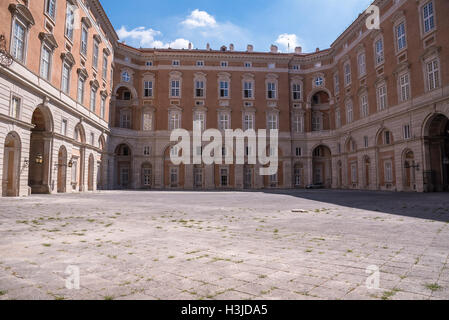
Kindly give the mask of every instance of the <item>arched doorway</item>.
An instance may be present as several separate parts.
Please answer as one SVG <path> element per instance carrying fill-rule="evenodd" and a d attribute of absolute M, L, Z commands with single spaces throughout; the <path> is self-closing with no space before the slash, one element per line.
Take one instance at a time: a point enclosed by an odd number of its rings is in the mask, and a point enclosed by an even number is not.
<path fill-rule="evenodd" d="M 331 165 L 332 159 L 331 150 L 327 146 L 321 145 L 313 149 L 313 162 L 312 175 L 313 173 L 312 180 L 313 184 L 318 185 L 322 185 L 326 188 L 331 188 L 332 184 L 332 169 Z"/>
<path fill-rule="evenodd" d="M 121 144 L 116 148 L 115 153 L 116 182 L 115 184 L 117 188 L 124 189 L 129 189 L 132 185 L 132 165 L 131 167 L 132 159 L 132 153 L 130 147 L 126 144 Z"/>
<path fill-rule="evenodd" d="M 51 136 L 52 126 L 49 111 L 41 107 L 37 107 L 33 113 L 32 118 L 32 123 L 34 127 L 31 131 L 30 147 L 29 176 L 28 182 L 32 193 L 37 194 L 49 193 L 50 191 L 49 181 L 50 167 L 50 157 L 52 140 Z"/>
<path fill-rule="evenodd" d="M 18 134 L 14 132 L 10 132 L 6 137 L 4 145 L 3 163 L 2 184 L 2 196 L 11 197 L 15 197 L 19 196 L 20 182 L 20 170 L 21 148 L 21 143 L 20 138 Z"/>
<path fill-rule="evenodd" d="M 328 93 L 324 91 L 317 91 L 311 98 L 310 105 L 311 103 L 311 131 L 321 131 L 330 129 L 330 98 Z"/>
<path fill-rule="evenodd" d="M 65 193 L 66 191 L 67 179 L 67 151 L 65 147 L 61 146 L 59 150 L 58 157 L 58 161 L 57 168 L 58 166 L 57 179 L 57 192 L 60 193 Z"/>
<path fill-rule="evenodd" d="M 151 163 L 143 163 L 141 167 L 141 174 L 142 180 L 141 182 L 142 188 L 149 189 L 151 189 L 153 184 L 153 172 Z"/>
<path fill-rule="evenodd" d="M 94 156 L 93 154 L 90 154 L 88 162 L 88 191 L 94 191 L 94 167 L 95 163 Z"/>
<path fill-rule="evenodd" d="M 436 114 L 427 121 L 425 128 L 424 136 L 425 142 L 425 155 L 426 159 L 424 177 L 425 190 L 429 192 L 434 192 L 449 191 L 449 118 L 442 114 Z"/>

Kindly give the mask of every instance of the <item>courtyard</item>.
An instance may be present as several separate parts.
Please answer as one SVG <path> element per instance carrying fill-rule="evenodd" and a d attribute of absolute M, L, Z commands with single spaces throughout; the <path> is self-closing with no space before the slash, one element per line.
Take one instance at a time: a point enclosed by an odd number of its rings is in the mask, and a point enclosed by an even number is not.
<path fill-rule="evenodd" d="M 281 191 L 269 192 L 159 192 L 117 191 L 80 194 L 67 194 L 21 198 L 1 198 L 0 206 L 0 299 L 89 299 L 107 300 L 120 299 L 183 300 L 324 299 L 449 299 L 449 193 L 430 194 L 313 190 Z M 66 283 L 74 266 L 79 270 L 80 289 L 67 289 Z M 379 271 L 379 288 L 366 286 L 367 279 L 377 267 Z"/>

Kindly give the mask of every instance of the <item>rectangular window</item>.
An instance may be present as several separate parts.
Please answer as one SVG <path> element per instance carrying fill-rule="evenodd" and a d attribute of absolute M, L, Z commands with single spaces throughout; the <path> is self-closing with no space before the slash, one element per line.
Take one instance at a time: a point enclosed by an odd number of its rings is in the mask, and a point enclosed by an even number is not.
<path fill-rule="evenodd" d="M 82 54 L 86 56 L 87 55 L 88 41 L 88 31 L 86 27 L 84 26 L 82 27 L 81 38 L 81 47 L 80 49 Z"/>
<path fill-rule="evenodd" d="M 387 107 L 387 92 L 386 85 L 382 85 L 377 88 L 378 95 L 378 102 L 379 110 L 385 110 Z"/>
<path fill-rule="evenodd" d="M 195 97 L 201 98 L 204 97 L 204 88 L 205 86 L 204 81 L 195 81 Z"/>
<path fill-rule="evenodd" d="M 399 52 L 400 51 L 405 48 L 406 48 L 407 45 L 405 27 L 405 22 L 403 22 L 396 26 L 397 48 Z"/>
<path fill-rule="evenodd" d="M 303 116 L 299 115 L 296 115 L 294 118 L 293 127 L 294 125 L 294 132 L 297 133 L 302 133 L 304 128 L 304 120 Z"/>
<path fill-rule="evenodd" d="M 299 147 L 297 147 L 296 150 L 296 156 L 298 157 L 302 156 L 302 149 Z"/>
<path fill-rule="evenodd" d="M 122 111 L 120 114 L 120 128 L 130 129 L 131 127 L 131 115 L 129 111 Z"/>
<path fill-rule="evenodd" d="M 150 168 L 143 168 L 143 178 L 144 186 L 147 187 L 151 186 L 152 182 L 152 169 Z"/>
<path fill-rule="evenodd" d="M 98 68 L 99 56 L 99 45 L 97 41 L 95 40 L 94 39 L 93 52 L 93 66 L 96 70 Z"/>
<path fill-rule="evenodd" d="M 401 101 L 406 101 L 410 99 L 410 87 L 409 74 L 404 74 L 399 77 L 400 91 L 400 95 Z"/>
<path fill-rule="evenodd" d="M 90 96 L 90 110 L 91 112 L 95 112 L 96 110 L 96 95 L 97 91 L 95 87 L 94 89 L 92 86 Z"/>
<path fill-rule="evenodd" d="M 254 115 L 252 114 L 245 114 L 244 119 L 244 129 L 245 131 L 250 130 L 254 130 Z"/>
<path fill-rule="evenodd" d="M 174 97 L 180 97 L 180 80 L 172 80 L 171 83 L 171 96 Z"/>
<path fill-rule="evenodd" d="M 172 62 L 172 66 L 180 66 L 180 61 L 178 60 L 173 60 Z"/>
<path fill-rule="evenodd" d="M 268 129 L 271 130 L 277 130 L 278 128 L 278 116 L 275 114 L 270 114 L 268 117 Z"/>
<path fill-rule="evenodd" d="M 340 90 L 339 81 L 339 76 L 340 75 L 336 74 L 334 76 L 334 86 L 335 94 L 338 94 Z"/>
<path fill-rule="evenodd" d="M 351 166 L 351 182 L 353 183 L 357 183 L 357 165 L 356 163 L 352 163 Z"/>
<path fill-rule="evenodd" d="M 66 119 L 63 119 L 61 123 L 61 134 L 65 136 L 66 134 L 67 136 L 67 125 L 68 123 Z"/>
<path fill-rule="evenodd" d="M 200 123 L 201 131 L 204 131 L 205 129 L 205 113 L 203 112 L 195 112 L 194 119 L 194 120 L 199 122 Z"/>
<path fill-rule="evenodd" d="M 204 61 L 197 61 L 196 64 L 196 66 L 203 67 L 204 65 Z"/>
<path fill-rule="evenodd" d="M 19 22 L 15 19 L 13 34 L 12 55 L 16 60 L 23 63 L 25 60 L 25 38 L 26 30 L 24 26 Z"/>
<path fill-rule="evenodd" d="M 78 82 L 78 87 L 77 100 L 79 104 L 83 104 L 84 100 L 84 95 L 85 79 L 83 77 L 79 77 Z"/>
<path fill-rule="evenodd" d="M 221 67 L 228 67 L 228 62 L 227 61 L 223 61 L 220 63 Z"/>
<path fill-rule="evenodd" d="M 220 81 L 220 96 L 221 98 L 225 98 L 229 97 L 229 82 L 227 81 Z"/>
<path fill-rule="evenodd" d="M 70 67 L 68 64 L 64 63 L 63 62 L 62 78 L 61 85 L 61 89 L 64 93 L 69 94 L 70 86 Z"/>
<path fill-rule="evenodd" d="M 393 174 L 392 170 L 393 170 L 392 166 L 392 162 L 390 161 L 386 161 L 384 165 L 385 171 L 385 181 L 386 183 L 390 183 L 393 182 Z"/>
<path fill-rule="evenodd" d="M 337 109 L 335 113 L 336 123 L 336 128 L 340 128 L 341 126 L 341 113 L 339 109 Z"/>
<path fill-rule="evenodd" d="M 102 77 L 105 81 L 107 79 L 108 67 L 108 58 L 106 54 L 104 54 L 103 57 L 102 75 Z M 111 80 L 112 82 L 112 79 Z"/>
<path fill-rule="evenodd" d="M 422 7 L 424 33 L 427 33 L 435 29 L 435 21 L 433 4 L 432 0 Z"/>
<path fill-rule="evenodd" d="M 225 130 L 230 129 L 230 118 L 228 114 L 221 113 L 219 116 L 219 129 L 221 130 Z"/>
<path fill-rule="evenodd" d="M 426 64 L 428 65 L 426 66 L 427 70 L 428 82 L 428 87 L 429 91 L 440 87 L 439 72 L 439 64 L 437 59 L 436 59 Z"/>
<path fill-rule="evenodd" d="M 314 112 L 312 116 L 312 131 L 321 131 L 322 127 L 321 122 L 322 117 L 319 113 L 315 112 Z"/>
<path fill-rule="evenodd" d="M 384 62 L 384 50 L 383 39 L 380 39 L 375 42 L 375 56 L 376 66 Z"/>
<path fill-rule="evenodd" d="M 391 144 L 391 135 L 389 131 L 386 131 L 384 134 L 384 143 L 387 145 Z"/>
<path fill-rule="evenodd" d="M 144 81 L 144 97 L 152 97 L 153 95 L 153 82 L 151 81 Z"/>
<path fill-rule="evenodd" d="M 250 62 L 245 62 L 244 64 L 245 68 L 251 68 L 252 67 L 252 63 Z"/>
<path fill-rule="evenodd" d="M 170 130 L 180 129 L 180 114 L 176 112 L 172 112 L 170 115 Z"/>
<path fill-rule="evenodd" d="M 74 10 L 73 6 L 68 3 L 67 4 L 66 19 L 66 23 L 65 34 L 68 39 L 73 40 L 74 28 L 74 21 L 75 17 Z"/>
<path fill-rule="evenodd" d="M 245 81 L 244 84 L 244 98 L 249 99 L 253 98 L 253 83 L 249 81 Z"/>
<path fill-rule="evenodd" d="M 177 187 L 178 185 L 178 168 L 171 168 L 170 171 L 170 181 L 171 187 Z"/>
<path fill-rule="evenodd" d="M 40 74 L 43 79 L 48 80 L 50 79 L 50 71 L 51 57 L 51 53 L 50 49 L 45 46 L 43 46 L 41 56 L 41 70 Z"/>
<path fill-rule="evenodd" d="M 100 117 L 103 119 L 105 119 L 105 111 L 106 103 L 106 99 L 107 98 L 103 97 L 101 99 L 100 113 Z"/>
<path fill-rule="evenodd" d="M 45 11 L 47 15 L 53 19 L 53 20 L 55 19 L 56 9 L 56 0 L 47 0 L 46 9 Z"/>
<path fill-rule="evenodd" d="M 145 145 L 144 150 L 143 152 L 144 156 L 149 156 L 151 151 L 150 148 L 150 146 L 146 146 Z"/>
<path fill-rule="evenodd" d="M 21 100 L 20 98 L 14 96 L 13 98 L 12 96 L 11 107 L 11 117 L 14 118 L 18 119 L 20 118 Z"/>
<path fill-rule="evenodd" d="M 293 100 L 300 100 L 301 98 L 301 86 L 300 84 L 294 83 L 292 86 Z"/>
<path fill-rule="evenodd" d="M 367 148 L 369 147 L 369 140 L 368 136 L 364 136 L 364 147 Z"/>
<path fill-rule="evenodd" d="M 353 106 L 352 102 L 348 101 L 346 105 L 347 113 L 347 123 L 349 123 L 353 122 Z"/>
<path fill-rule="evenodd" d="M 365 53 L 361 53 L 360 55 L 359 53 L 358 60 L 359 72 L 359 76 L 364 76 L 366 73 L 366 57 Z"/>
<path fill-rule="evenodd" d="M 361 111 L 362 117 L 367 117 L 369 114 L 368 98 L 367 94 L 363 94 L 361 97 Z"/>
<path fill-rule="evenodd" d="M 146 131 L 152 131 L 152 114 L 149 112 L 145 112 L 143 115 L 143 130 Z"/>
<path fill-rule="evenodd" d="M 411 134 L 410 125 L 408 124 L 406 125 L 404 125 L 404 139 L 408 140 L 409 139 L 411 138 Z"/>
<path fill-rule="evenodd" d="M 276 99 L 277 95 L 276 88 L 276 83 L 272 82 L 268 82 L 267 85 L 267 98 L 270 99 Z"/>
<path fill-rule="evenodd" d="M 350 63 L 346 63 L 344 66 L 345 78 L 345 84 L 346 86 L 350 84 L 351 84 L 352 79 L 351 76 L 351 68 Z"/>
<path fill-rule="evenodd" d="M 228 185 L 228 169 L 220 169 L 220 176 L 221 186 L 223 187 L 227 187 Z"/>

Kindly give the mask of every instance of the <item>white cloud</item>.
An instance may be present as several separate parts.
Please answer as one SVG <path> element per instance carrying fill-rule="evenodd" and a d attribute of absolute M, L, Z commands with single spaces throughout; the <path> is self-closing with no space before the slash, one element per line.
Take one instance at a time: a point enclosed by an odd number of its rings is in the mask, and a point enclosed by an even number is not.
<path fill-rule="evenodd" d="M 214 17 L 205 11 L 200 11 L 199 9 L 195 9 L 183 22 L 182 20 L 182 24 L 190 28 L 197 28 L 212 27 L 216 27 L 217 23 Z"/>
<path fill-rule="evenodd" d="M 177 39 L 174 41 L 167 43 L 155 39 L 155 37 L 163 35 L 160 31 L 154 30 L 150 28 L 146 29 L 145 27 L 138 27 L 128 31 L 126 27 L 122 26 L 117 32 L 118 35 L 121 40 L 128 40 L 130 45 L 141 47 L 154 48 L 164 48 L 183 49 L 187 49 L 189 45 L 190 41 L 182 38 Z"/>
<path fill-rule="evenodd" d="M 300 41 L 297 35 L 284 33 L 284 34 L 279 35 L 276 41 L 277 44 L 283 47 L 283 51 L 288 52 L 292 52 L 296 47 L 300 46 Z"/>

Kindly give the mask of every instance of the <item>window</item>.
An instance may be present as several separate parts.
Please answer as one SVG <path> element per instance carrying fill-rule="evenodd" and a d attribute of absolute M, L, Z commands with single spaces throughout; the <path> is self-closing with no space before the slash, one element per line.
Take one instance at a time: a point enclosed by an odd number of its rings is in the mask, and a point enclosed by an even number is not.
<path fill-rule="evenodd" d="M 396 26 L 396 32 L 397 46 L 397 50 L 400 51 L 405 48 L 406 48 L 407 44 L 406 36 L 405 23 L 406 22 L 401 22 L 400 24 Z"/>
<path fill-rule="evenodd" d="M 228 62 L 226 61 L 222 61 L 220 64 L 221 67 L 228 67 Z"/>
<path fill-rule="evenodd" d="M 145 187 L 147 187 L 151 186 L 152 182 L 152 169 L 149 167 L 144 167 L 143 170 L 143 183 Z"/>
<path fill-rule="evenodd" d="M 335 74 L 334 75 L 334 86 L 335 94 L 338 94 L 340 90 L 339 79 L 339 74 L 337 73 Z"/>
<path fill-rule="evenodd" d="M 205 66 L 204 65 L 204 61 L 197 61 L 196 64 L 196 66 L 201 67 Z"/>
<path fill-rule="evenodd" d="M 69 65 L 67 63 L 63 63 L 62 75 L 61 88 L 61 89 L 64 93 L 69 94 L 70 86 L 70 73 L 71 69 Z"/>
<path fill-rule="evenodd" d="M 429 32 L 434 30 L 435 28 L 435 21 L 433 3 L 434 2 L 430 1 L 422 7 L 423 25 L 424 33 L 429 33 Z"/>
<path fill-rule="evenodd" d="M 103 57 L 102 75 L 102 77 L 105 81 L 107 79 L 108 67 L 108 58 L 106 54 L 104 54 Z M 112 79 L 111 80 L 112 82 Z"/>
<path fill-rule="evenodd" d="M 25 43 L 26 29 L 24 25 L 22 24 L 16 19 L 14 23 L 13 29 L 13 33 L 12 56 L 18 61 L 24 63 L 25 61 Z"/>
<path fill-rule="evenodd" d="M 313 112 L 312 117 L 312 131 L 321 131 L 322 129 L 322 114 L 318 112 Z"/>
<path fill-rule="evenodd" d="M 230 118 L 229 114 L 225 113 L 220 113 L 219 116 L 219 129 L 221 130 L 225 130 L 230 129 Z"/>
<path fill-rule="evenodd" d="M 300 147 L 296 147 L 295 153 L 297 157 L 303 156 L 302 155 L 302 149 Z"/>
<path fill-rule="evenodd" d="M 221 98 L 225 98 L 229 97 L 229 82 L 227 81 L 220 81 L 220 96 Z"/>
<path fill-rule="evenodd" d="M 267 98 L 270 99 L 276 99 L 277 96 L 276 91 L 276 83 L 274 82 L 268 82 L 267 85 Z"/>
<path fill-rule="evenodd" d="M 321 77 L 316 77 L 315 81 L 315 85 L 318 87 L 323 85 L 324 81 L 325 80 Z"/>
<path fill-rule="evenodd" d="M 379 110 L 385 110 L 387 107 L 387 89 L 385 84 L 383 84 L 378 87 L 377 92 L 378 102 L 378 106 Z"/>
<path fill-rule="evenodd" d="M 341 114 L 340 109 L 336 109 L 335 114 L 336 128 L 340 128 L 341 126 Z"/>
<path fill-rule="evenodd" d="M 358 59 L 359 75 L 360 77 L 365 75 L 366 73 L 366 55 L 365 53 L 361 53 L 358 55 Z"/>
<path fill-rule="evenodd" d="M 65 136 L 66 134 L 67 136 L 67 131 L 68 121 L 65 119 L 63 119 L 61 123 L 61 134 Z"/>
<path fill-rule="evenodd" d="M 355 163 L 351 163 L 351 182 L 353 183 L 357 183 L 357 164 Z"/>
<path fill-rule="evenodd" d="M 56 9 L 56 0 L 47 0 L 46 6 L 45 8 L 45 12 L 48 16 L 54 20 L 55 19 Z"/>
<path fill-rule="evenodd" d="M 81 38 L 81 53 L 86 56 L 87 55 L 88 39 L 88 31 L 86 27 L 84 26 L 82 27 Z"/>
<path fill-rule="evenodd" d="M 50 80 L 50 76 L 51 56 L 51 50 L 47 47 L 45 45 L 42 47 L 41 60 L 41 64 L 40 75 L 43 79 L 48 80 Z"/>
<path fill-rule="evenodd" d="M 99 54 L 99 45 L 97 41 L 95 40 L 94 39 L 93 52 L 93 65 L 94 69 L 96 69 L 98 68 Z"/>
<path fill-rule="evenodd" d="M 180 80 L 172 80 L 171 83 L 171 97 L 180 97 Z"/>
<path fill-rule="evenodd" d="M 353 105 L 352 101 L 348 100 L 346 103 L 346 109 L 347 123 L 352 123 L 354 119 L 353 114 Z"/>
<path fill-rule="evenodd" d="M 172 62 L 172 66 L 180 66 L 180 61 L 178 60 L 173 60 Z"/>
<path fill-rule="evenodd" d="M 81 76 L 78 79 L 78 86 L 77 99 L 78 103 L 83 104 L 84 100 L 84 96 L 85 78 Z"/>
<path fill-rule="evenodd" d="M 95 145 L 95 135 L 92 131 L 90 135 L 90 142 L 92 146 Z"/>
<path fill-rule="evenodd" d="M 404 74 L 399 77 L 400 93 L 400 101 L 406 101 L 410 99 L 410 87 L 409 74 L 407 73 L 405 74 Z"/>
<path fill-rule="evenodd" d="M 148 112 L 144 112 L 143 115 L 143 131 L 152 131 L 153 124 L 152 123 L 152 113 Z"/>
<path fill-rule="evenodd" d="M 304 117 L 301 115 L 295 115 L 293 121 L 293 129 L 295 133 L 302 133 L 304 130 Z"/>
<path fill-rule="evenodd" d="M 123 94 L 123 100 L 128 101 L 132 100 L 131 99 L 131 92 L 129 91 L 124 91 Z"/>
<path fill-rule="evenodd" d="M 276 114 L 269 114 L 268 117 L 268 129 L 271 130 L 277 130 L 278 128 L 278 115 Z"/>
<path fill-rule="evenodd" d="M 439 72 L 439 63 L 437 59 L 435 59 L 427 63 L 426 67 L 427 71 L 428 83 L 428 91 L 433 90 L 440 87 Z"/>
<path fill-rule="evenodd" d="M 120 113 L 120 128 L 129 129 L 131 128 L 131 114 L 129 110 L 122 110 Z"/>
<path fill-rule="evenodd" d="M 205 130 L 205 113 L 201 111 L 196 111 L 194 115 L 194 121 L 196 121 L 200 123 L 201 132 Z"/>
<path fill-rule="evenodd" d="M 14 96 L 12 97 L 11 106 L 11 117 L 14 118 L 18 119 L 20 118 L 21 100 L 20 98 Z"/>
<path fill-rule="evenodd" d="M 91 112 L 95 112 L 96 110 L 96 97 L 97 89 L 94 87 L 91 88 L 90 97 L 90 110 Z"/>
<path fill-rule="evenodd" d="M 178 168 L 176 167 L 174 167 L 170 169 L 170 181 L 171 187 L 177 187 L 178 185 Z"/>
<path fill-rule="evenodd" d="M 196 81 L 195 82 L 195 97 L 202 98 L 200 97 L 204 97 L 204 92 L 205 84 L 203 80 L 198 80 Z"/>
<path fill-rule="evenodd" d="M 407 140 L 411 138 L 411 133 L 410 126 L 411 125 L 407 124 L 405 125 L 404 126 L 404 139 L 406 139 Z"/>
<path fill-rule="evenodd" d="M 250 130 L 254 130 L 254 115 L 252 114 L 245 114 L 244 117 L 244 131 Z"/>
<path fill-rule="evenodd" d="M 275 69 L 276 68 L 276 64 L 275 63 L 271 63 L 269 64 L 268 65 L 268 69 Z"/>
<path fill-rule="evenodd" d="M 151 61 L 146 61 L 145 65 L 148 67 L 152 67 L 153 66 L 153 62 Z"/>
<path fill-rule="evenodd" d="M 389 145 L 391 144 L 391 135 L 390 131 L 385 131 L 384 134 L 384 144 Z"/>
<path fill-rule="evenodd" d="M 292 68 L 294 70 L 300 70 L 300 69 L 299 65 L 293 65 Z"/>
<path fill-rule="evenodd" d="M 106 98 L 104 97 L 101 98 L 100 113 L 100 117 L 103 119 L 105 119 L 105 112 L 106 102 Z"/>
<path fill-rule="evenodd" d="M 369 114 L 368 96 L 366 93 L 364 94 L 362 94 L 360 98 L 361 109 L 361 113 L 362 117 L 367 117 Z"/>
<path fill-rule="evenodd" d="M 249 99 L 253 98 L 253 83 L 250 81 L 245 81 L 244 84 L 244 97 L 245 99 Z"/>
<path fill-rule="evenodd" d="M 369 140 L 368 136 L 364 136 L 364 147 L 367 148 L 369 147 Z"/>
<path fill-rule="evenodd" d="M 68 39 L 73 40 L 74 30 L 74 26 L 75 20 L 74 22 L 75 16 L 75 11 L 74 6 L 73 6 L 68 3 L 67 2 L 66 19 L 66 23 L 65 34 Z"/>
<path fill-rule="evenodd" d="M 179 112 L 172 112 L 170 113 L 169 124 L 169 129 L 172 130 L 179 129 L 181 126 L 181 117 Z"/>
<path fill-rule="evenodd" d="M 144 97 L 152 97 L 153 95 L 153 82 L 151 81 L 144 81 Z"/>
<path fill-rule="evenodd" d="M 122 74 L 122 81 L 125 82 L 129 82 L 131 78 L 130 79 L 130 74 L 126 71 L 125 70 Z"/>
<path fill-rule="evenodd" d="M 346 86 L 350 85 L 352 80 L 351 77 L 351 69 L 350 62 L 347 62 L 344 66 L 345 82 L 345 86 Z"/>
<path fill-rule="evenodd" d="M 301 100 L 301 85 L 297 83 L 293 83 L 292 88 L 293 100 Z"/>
<path fill-rule="evenodd" d="M 244 65 L 245 68 L 251 68 L 252 67 L 252 63 L 250 62 L 245 62 Z"/>
<path fill-rule="evenodd" d="M 144 148 L 143 152 L 144 156 L 150 156 L 151 152 L 151 150 L 150 146 L 144 146 Z"/>
<path fill-rule="evenodd" d="M 386 183 L 390 183 L 393 182 L 393 174 L 392 170 L 393 170 L 392 166 L 392 162 L 390 161 L 386 161 L 384 164 L 385 173 L 384 174 L 385 181 Z"/>
<path fill-rule="evenodd" d="M 228 170 L 227 168 L 224 168 L 220 169 L 220 182 L 222 187 L 227 187 L 228 185 Z"/>
<path fill-rule="evenodd" d="M 384 50 L 383 39 L 381 38 L 375 42 L 375 58 L 376 66 L 382 64 L 384 61 Z"/>

